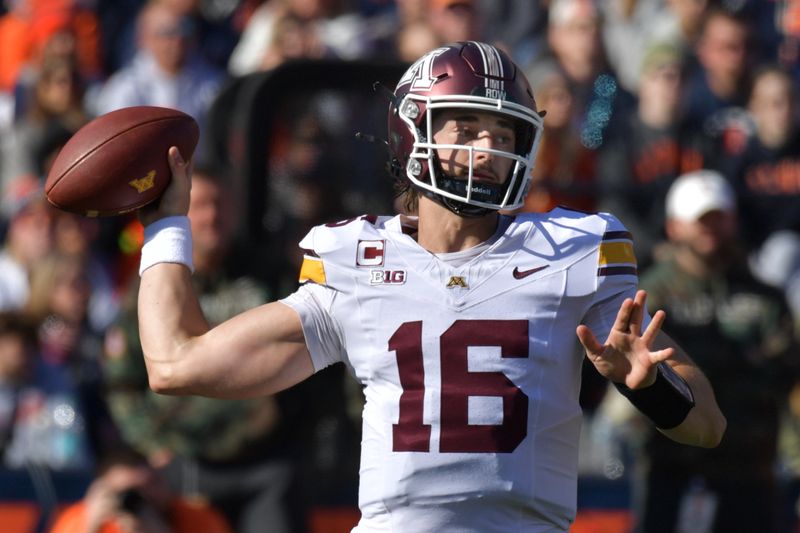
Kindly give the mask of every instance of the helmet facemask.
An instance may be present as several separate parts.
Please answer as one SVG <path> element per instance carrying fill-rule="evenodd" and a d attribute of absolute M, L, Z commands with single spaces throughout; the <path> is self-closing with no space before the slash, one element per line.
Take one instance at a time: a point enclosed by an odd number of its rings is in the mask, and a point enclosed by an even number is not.
<path fill-rule="evenodd" d="M 457 214 L 464 216 L 480 216 L 492 211 L 517 209 L 523 205 L 531 180 L 531 173 L 542 130 L 542 117 L 528 107 L 507 101 L 479 96 L 458 95 L 448 96 L 423 96 L 408 92 L 398 106 L 397 113 L 414 137 L 413 148 L 402 171 L 411 183 L 429 197 L 441 203 Z M 433 123 L 436 114 L 446 109 L 471 110 L 499 115 L 514 123 L 516 141 L 514 152 L 460 144 L 438 144 L 433 141 Z M 507 158 L 512 162 L 508 177 L 500 183 L 480 182 L 474 179 L 475 152 L 491 154 L 495 158 Z M 469 168 L 465 176 L 456 177 L 445 174 L 438 156 L 438 148 L 467 151 Z"/>

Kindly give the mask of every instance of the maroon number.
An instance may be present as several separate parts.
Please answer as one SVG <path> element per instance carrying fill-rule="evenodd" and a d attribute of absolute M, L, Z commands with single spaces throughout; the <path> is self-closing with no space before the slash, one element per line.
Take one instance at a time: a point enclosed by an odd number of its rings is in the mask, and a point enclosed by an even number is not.
<path fill-rule="evenodd" d="M 470 372 L 467 366 L 467 352 L 469 346 L 500 346 L 502 358 L 528 358 L 528 322 L 524 320 L 458 320 L 440 337 L 442 387 L 440 452 L 512 452 L 527 434 L 528 396 L 501 372 Z M 470 396 L 502 397 L 503 407 L 503 420 L 501 425 L 468 425 L 468 400 Z"/>
<path fill-rule="evenodd" d="M 398 424 L 393 424 L 393 451 L 418 451 L 425 452 L 429 451 L 431 426 L 423 424 L 424 378 L 423 356 L 421 346 L 422 321 L 403 323 L 389 340 L 389 349 L 396 352 L 400 381 L 403 391 L 400 398 Z"/>
<path fill-rule="evenodd" d="M 473 372 L 468 370 L 467 356 L 469 347 L 482 346 L 498 346 L 502 358 L 528 358 L 528 322 L 524 320 L 458 320 L 440 336 L 441 378 L 442 382 L 440 452 L 512 452 L 527 435 L 528 396 L 502 372 Z M 429 451 L 431 426 L 423 424 L 424 374 L 422 348 L 422 322 L 411 322 L 402 324 L 389 341 L 389 348 L 396 352 L 402 391 L 399 408 L 400 414 L 398 423 L 393 426 L 393 451 Z M 500 425 L 468 424 L 468 405 L 469 397 L 502 397 L 503 417 Z"/>

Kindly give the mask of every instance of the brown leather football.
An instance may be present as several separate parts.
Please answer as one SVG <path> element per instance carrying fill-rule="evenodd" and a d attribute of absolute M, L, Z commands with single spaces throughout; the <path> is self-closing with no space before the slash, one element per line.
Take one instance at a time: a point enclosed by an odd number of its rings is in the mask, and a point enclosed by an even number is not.
<path fill-rule="evenodd" d="M 120 109 L 97 117 L 77 131 L 59 152 L 50 170 L 45 185 L 46 198 L 57 208 L 90 217 L 113 216 L 133 211 L 160 197 L 171 178 L 167 153 L 170 146 L 177 146 L 187 162 L 193 153 L 199 138 L 199 127 L 192 117 L 178 110 L 151 106 L 135 106 Z"/>

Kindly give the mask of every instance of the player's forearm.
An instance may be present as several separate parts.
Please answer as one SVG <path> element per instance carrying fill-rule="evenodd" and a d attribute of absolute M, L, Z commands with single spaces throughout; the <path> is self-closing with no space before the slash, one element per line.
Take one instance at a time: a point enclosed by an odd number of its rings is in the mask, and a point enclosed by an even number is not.
<path fill-rule="evenodd" d="M 674 441 L 686 444 L 708 448 L 716 447 L 720 443 L 726 429 L 727 422 L 716 401 L 711 385 L 705 376 L 687 357 L 686 360 L 672 362 L 672 367 L 687 383 L 691 389 L 694 396 L 695 405 L 689 412 L 685 420 L 675 428 L 659 430 Z"/>
<path fill-rule="evenodd" d="M 655 380 L 644 387 L 633 390 L 618 385 L 618 389 L 644 414 L 650 418 L 659 430 L 671 439 L 681 443 L 700 447 L 711 448 L 719 445 L 726 428 L 726 419 L 717 404 L 711 384 L 701 370 L 675 341 L 661 330 L 657 336 L 653 347 L 658 351 L 671 350 L 672 354 L 664 361 L 656 366 Z M 658 315 L 654 315 L 654 322 Z"/>
<path fill-rule="evenodd" d="M 159 392 L 179 392 L 191 383 L 190 347 L 193 338 L 208 331 L 208 326 L 193 290 L 189 270 L 183 265 L 172 263 L 161 263 L 143 271 L 139 293 L 138 308 L 140 336 L 151 388 Z"/>

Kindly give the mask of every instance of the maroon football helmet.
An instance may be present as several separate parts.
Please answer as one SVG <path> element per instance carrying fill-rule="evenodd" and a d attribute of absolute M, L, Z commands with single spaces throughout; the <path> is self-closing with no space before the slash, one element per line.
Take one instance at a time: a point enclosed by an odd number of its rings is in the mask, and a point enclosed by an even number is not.
<path fill-rule="evenodd" d="M 432 50 L 414 63 L 398 82 L 388 121 L 388 141 L 392 156 L 392 167 L 395 177 L 408 182 L 423 193 L 462 216 L 479 216 L 492 210 L 515 209 L 522 206 L 531 181 L 531 173 L 542 130 L 542 117 L 537 111 L 530 85 L 522 72 L 503 51 L 484 43 L 470 41 L 457 43 Z M 514 153 L 486 148 L 476 148 L 463 145 L 447 145 L 447 148 L 481 151 L 512 159 L 511 173 L 502 184 L 473 183 L 472 156 L 467 178 L 454 178 L 443 173 L 432 138 L 433 114 L 441 109 L 467 109 L 489 112 L 502 115 L 516 126 L 516 145 Z"/>

